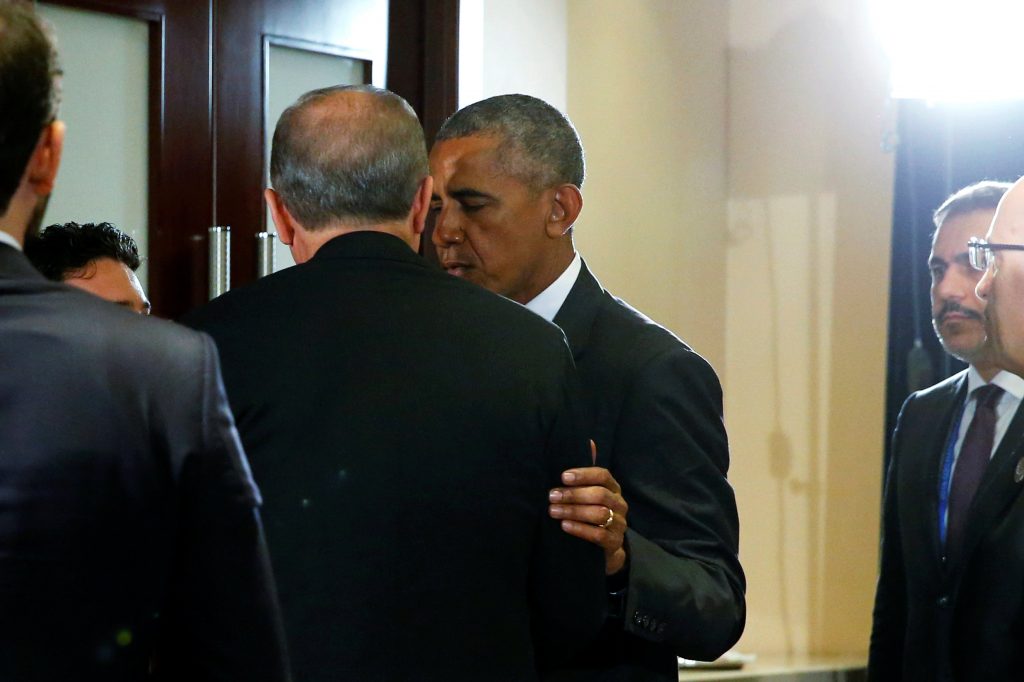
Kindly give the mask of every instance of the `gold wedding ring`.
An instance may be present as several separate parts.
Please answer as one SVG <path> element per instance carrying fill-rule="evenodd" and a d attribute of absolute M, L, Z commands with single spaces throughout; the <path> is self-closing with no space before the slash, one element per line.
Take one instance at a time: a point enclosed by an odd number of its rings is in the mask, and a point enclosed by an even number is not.
<path fill-rule="evenodd" d="M 601 528 L 606 529 L 610 526 L 614 519 L 614 511 L 610 508 L 608 508 L 608 517 L 604 523 L 599 525 Z"/>

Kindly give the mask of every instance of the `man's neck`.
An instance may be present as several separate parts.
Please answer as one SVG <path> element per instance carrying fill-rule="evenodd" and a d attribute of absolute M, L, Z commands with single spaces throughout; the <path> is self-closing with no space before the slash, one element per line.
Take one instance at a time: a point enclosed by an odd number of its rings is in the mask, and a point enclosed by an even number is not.
<path fill-rule="evenodd" d="M 337 225 L 315 230 L 307 230 L 297 231 L 292 248 L 293 254 L 297 263 L 305 262 L 311 259 L 323 245 L 335 238 L 343 235 L 361 231 L 379 232 L 396 236 L 410 246 L 414 251 L 418 249 L 418 240 L 416 236 L 411 234 L 409 230 L 403 228 L 404 224 L 390 223 L 372 225 Z"/>
<path fill-rule="evenodd" d="M 990 382 L 999 372 L 1000 368 L 993 363 L 989 362 L 977 362 L 971 364 L 986 383 Z"/>

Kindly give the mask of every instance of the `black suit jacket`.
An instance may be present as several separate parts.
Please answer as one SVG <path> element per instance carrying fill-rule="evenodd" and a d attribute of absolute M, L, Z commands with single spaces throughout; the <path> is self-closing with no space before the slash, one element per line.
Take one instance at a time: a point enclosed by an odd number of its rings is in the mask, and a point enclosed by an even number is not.
<path fill-rule="evenodd" d="M 220 348 L 229 398 L 265 500 L 264 514 L 297 680 L 534 680 L 536 647 L 541 656 L 563 652 L 594 634 L 603 619 L 603 560 L 599 549 L 565 534 L 547 514 L 547 494 L 565 468 L 589 462 L 589 447 L 573 413 L 572 361 L 561 331 L 521 307 L 430 267 L 401 240 L 380 232 L 356 232 L 330 240 L 311 260 L 219 298 L 190 317 L 188 322 L 210 332 Z"/>
<path fill-rule="evenodd" d="M 884 503 L 881 569 L 877 590 L 869 660 L 869 680 L 943 680 L 996 682 L 1024 677 L 1024 499 L 1016 471 L 1024 455 L 1024 411 L 1018 409 L 982 479 L 969 513 L 961 559 L 943 562 L 938 526 L 938 494 L 944 453 L 953 422 L 966 397 L 966 370 L 928 389 L 912 394 L 903 406 L 895 429 Z"/>
<path fill-rule="evenodd" d="M 79 680 L 142 680 L 155 657 L 159 680 L 286 680 L 282 633 L 257 511 L 258 500 L 223 393 L 214 346 L 208 337 L 163 321 L 143 318 L 91 295 L 44 279 L 17 250 L 0 244 L 0 671 L 0 680 L 71 682 Z"/>
<path fill-rule="evenodd" d="M 722 391 L 712 367 L 674 335 L 604 290 L 585 266 L 554 321 L 566 332 L 583 386 L 589 431 L 597 446 L 599 463 L 610 468 L 629 506 L 626 542 L 629 556 L 628 575 L 625 590 L 622 618 L 610 620 L 597 643 L 578 658 L 572 669 L 550 674 L 551 680 L 677 680 L 677 656 L 713 661 L 737 641 L 745 623 L 745 578 L 738 560 L 738 518 L 734 494 L 726 478 L 729 461 L 727 439 L 722 418 Z"/>

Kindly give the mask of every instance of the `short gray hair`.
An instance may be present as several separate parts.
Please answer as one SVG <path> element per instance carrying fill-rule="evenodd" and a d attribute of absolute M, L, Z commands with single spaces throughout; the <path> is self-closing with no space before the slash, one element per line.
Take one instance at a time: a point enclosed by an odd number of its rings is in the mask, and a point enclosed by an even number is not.
<path fill-rule="evenodd" d="M 392 92 L 368 85 L 330 87 L 308 92 L 282 114 L 274 133 L 271 156 L 271 183 L 292 215 L 306 230 L 316 230 L 339 220 L 351 223 L 368 224 L 402 219 L 408 215 L 419 184 L 429 173 L 424 135 L 415 113 L 405 100 Z M 354 92 L 367 94 L 372 97 L 354 99 L 343 95 Z"/>
<path fill-rule="evenodd" d="M 501 140 L 502 161 L 505 171 L 521 180 L 535 191 L 566 183 L 582 187 L 585 175 L 585 161 L 583 148 L 578 133 L 571 122 L 564 114 L 542 100 L 524 94 L 508 94 L 489 98 L 465 107 L 450 117 L 443 125 L 435 138 L 435 142 L 472 136 L 495 137 Z"/>
<path fill-rule="evenodd" d="M 1012 184 L 1008 182 L 982 181 L 964 187 L 948 197 L 933 214 L 933 220 L 937 231 L 948 218 L 966 214 L 978 210 L 995 210 L 1004 194 L 1008 191 Z"/>

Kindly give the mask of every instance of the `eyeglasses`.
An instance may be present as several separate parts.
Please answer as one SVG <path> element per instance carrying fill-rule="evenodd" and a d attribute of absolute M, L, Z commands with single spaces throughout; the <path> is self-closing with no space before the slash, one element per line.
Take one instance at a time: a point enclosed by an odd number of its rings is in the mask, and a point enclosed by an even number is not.
<path fill-rule="evenodd" d="M 980 271 L 984 271 L 990 268 L 994 262 L 994 252 L 1004 250 L 1024 251 L 1024 244 L 1010 244 L 990 243 L 983 239 L 973 237 L 968 240 L 968 253 L 971 266 L 975 269 Z"/>

